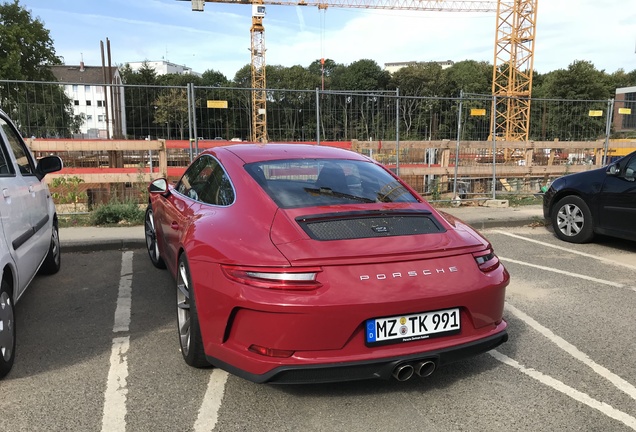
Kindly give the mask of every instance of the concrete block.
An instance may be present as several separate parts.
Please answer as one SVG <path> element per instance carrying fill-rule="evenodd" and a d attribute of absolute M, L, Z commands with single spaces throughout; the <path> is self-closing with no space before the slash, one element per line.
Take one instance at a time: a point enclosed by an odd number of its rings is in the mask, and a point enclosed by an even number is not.
<path fill-rule="evenodd" d="M 509 206 L 509 201 L 507 200 L 489 199 L 491 200 L 486 200 L 483 205 L 483 206 L 487 207 L 502 208 L 508 208 Z"/>

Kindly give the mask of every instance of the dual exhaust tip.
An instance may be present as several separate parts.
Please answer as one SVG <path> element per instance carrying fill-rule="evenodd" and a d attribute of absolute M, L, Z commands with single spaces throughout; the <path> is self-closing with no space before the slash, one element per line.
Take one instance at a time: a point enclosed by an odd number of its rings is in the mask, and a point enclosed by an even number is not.
<path fill-rule="evenodd" d="M 430 376 L 436 370 L 436 365 L 434 361 L 430 360 L 425 360 L 421 361 L 408 363 L 400 363 L 392 370 L 392 376 L 399 381 L 406 381 L 416 375 L 422 378 Z"/>

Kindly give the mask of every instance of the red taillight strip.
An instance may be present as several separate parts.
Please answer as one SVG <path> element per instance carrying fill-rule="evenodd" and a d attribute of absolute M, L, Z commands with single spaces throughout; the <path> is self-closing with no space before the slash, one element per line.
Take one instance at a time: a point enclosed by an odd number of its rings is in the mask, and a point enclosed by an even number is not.
<path fill-rule="evenodd" d="M 317 274 L 322 271 L 319 267 L 305 268 L 262 268 L 231 266 L 222 266 L 223 273 L 231 280 L 247 285 L 260 288 L 282 290 L 313 290 L 318 288 L 323 285 L 317 281 Z"/>
<path fill-rule="evenodd" d="M 478 266 L 481 271 L 486 273 L 495 270 L 499 266 L 500 262 L 498 258 L 492 249 L 487 249 L 487 250 L 475 253 L 473 253 L 474 258 Z"/>

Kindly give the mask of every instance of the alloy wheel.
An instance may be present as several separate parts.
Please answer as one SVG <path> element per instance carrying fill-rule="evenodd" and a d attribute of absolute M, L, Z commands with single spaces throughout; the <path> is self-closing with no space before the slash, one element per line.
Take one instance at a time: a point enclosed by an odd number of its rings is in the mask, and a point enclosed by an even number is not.
<path fill-rule="evenodd" d="M 557 214 L 557 227 L 564 235 L 569 237 L 574 236 L 580 233 L 585 223 L 585 218 L 581 209 L 577 206 L 573 204 L 566 204 L 560 208 Z"/>
<path fill-rule="evenodd" d="M 180 343 L 184 356 L 188 355 L 190 349 L 191 337 L 190 297 L 189 277 L 184 262 L 180 262 L 177 277 L 177 314 Z"/>
<path fill-rule="evenodd" d="M 157 242 L 156 232 L 154 222 L 154 216 L 153 212 L 150 208 L 146 213 L 145 224 L 145 233 L 146 241 L 148 252 L 153 262 L 158 262 L 160 254 Z"/>

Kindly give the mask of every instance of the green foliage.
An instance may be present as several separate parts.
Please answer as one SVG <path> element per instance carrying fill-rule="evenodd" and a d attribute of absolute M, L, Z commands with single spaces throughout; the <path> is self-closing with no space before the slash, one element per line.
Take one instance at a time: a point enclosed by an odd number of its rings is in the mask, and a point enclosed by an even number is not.
<path fill-rule="evenodd" d="M 54 76 L 46 65 L 61 64 L 61 60 L 56 56 L 54 46 L 48 30 L 44 27 L 44 23 L 32 17 L 31 12 L 21 6 L 17 0 L 0 4 L 0 79 L 9 80 L 45 81 L 54 81 Z"/>
<path fill-rule="evenodd" d="M 0 80 L 45 81 L 55 81 L 55 77 L 48 66 L 62 64 L 61 60 L 56 54 L 51 37 L 43 22 L 32 17 L 31 12 L 20 5 L 18 0 L 0 3 Z M 66 137 L 77 131 L 83 120 L 80 116 L 74 116 L 72 102 L 65 94 L 63 88 L 46 86 L 34 83 L 24 83 L 16 84 L 3 83 L 0 87 L 0 107 L 10 114 L 24 136 L 49 137 Z M 55 112 L 51 114 L 50 106 L 57 106 Z"/>
<path fill-rule="evenodd" d="M 86 191 L 82 190 L 80 185 L 85 182 L 81 177 L 74 176 L 55 177 L 51 182 L 51 188 L 57 191 L 52 193 L 53 200 L 57 204 L 73 204 L 75 213 L 78 211 L 78 204 L 85 201 L 88 196 Z"/>
<path fill-rule="evenodd" d="M 127 201 L 123 202 L 114 200 L 106 204 L 100 205 L 91 213 L 93 225 L 138 225 L 143 223 L 145 214 L 144 210 L 140 208 L 139 204 L 135 201 Z"/>

